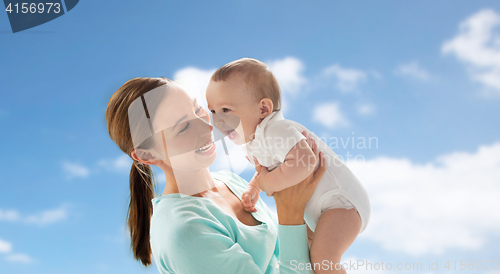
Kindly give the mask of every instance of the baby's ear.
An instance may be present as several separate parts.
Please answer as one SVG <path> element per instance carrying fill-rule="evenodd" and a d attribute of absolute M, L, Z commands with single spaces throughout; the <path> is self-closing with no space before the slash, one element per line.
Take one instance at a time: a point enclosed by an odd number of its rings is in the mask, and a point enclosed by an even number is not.
<path fill-rule="evenodd" d="M 273 112 L 273 103 L 271 99 L 267 98 L 263 98 L 259 103 L 260 114 L 261 118 L 265 118 L 266 117 Z"/>

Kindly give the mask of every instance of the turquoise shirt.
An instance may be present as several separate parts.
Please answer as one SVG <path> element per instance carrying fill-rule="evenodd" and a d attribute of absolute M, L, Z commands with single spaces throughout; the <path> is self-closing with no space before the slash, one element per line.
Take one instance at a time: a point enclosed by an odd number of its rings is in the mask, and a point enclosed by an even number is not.
<path fill-rule="evenodd" d="M 247 226 L 230 215 L 210 199 L 174 193 L 152 199 L 153 207 L 153 213 L 151 221 L 151 246 L 154 260 L 160 273 L 227 274 L 243 273 L 248 274 L 264 273 L 268 274 L 275 273 L 314 273 L 306 268 L 310 264 L 306 225 L 279 225 L 276 214 L 270 211 L 264 202 L 260 199 L 256 205 L 257 212 L 251 214 L 263 224 L 252 226 Z M 241 195 L 249 184 L 244 179 L 229 171 L 212 172 L 213 178 L 222 182 L 241 200 Z"/>

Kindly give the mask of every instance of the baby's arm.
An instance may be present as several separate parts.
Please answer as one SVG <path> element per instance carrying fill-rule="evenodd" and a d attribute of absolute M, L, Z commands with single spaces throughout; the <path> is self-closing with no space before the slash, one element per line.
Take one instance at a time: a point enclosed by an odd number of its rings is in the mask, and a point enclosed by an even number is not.
<path fill-rule="evenodd" d="M 312 150 L 307 143 L 305 139 L 302 139 L 290 150 L 286 156 L 284 161 L 281 165 L 270 172 L 260 172 L 264 174 L 258 177 L 258 183 L 261 190 L 266 192 L 269 197 L 274 193 L 299 183 L 305 179 L 317 165 L 317 160 Z M 312 145 L 316 146 L 313 138 L 312 140 Z"/>
<path fill-rule="evenodd" d="M 261 190 L 258 185 L 258 183 L 256 179 L 257 172 L 256 172 L 253 177 L 250 181 L 245 192 L 242 193 L 241 200 L 244 210 L 250 212 L 255 212 L 257 211 L 255 207 L 256 204 L 259 198 L 259 197 Z"/>

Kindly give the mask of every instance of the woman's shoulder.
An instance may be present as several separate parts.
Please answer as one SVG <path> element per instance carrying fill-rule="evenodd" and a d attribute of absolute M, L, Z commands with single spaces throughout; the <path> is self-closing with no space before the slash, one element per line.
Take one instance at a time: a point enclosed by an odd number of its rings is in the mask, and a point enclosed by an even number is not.
<path fill-rule="evenodd" d="M 167 225 L 168 229 L 176 230 L 189 226 L 192 222 L 201 223 L 205 222 L 212 223 L 219 223 L 222 217 L 215 205 L 209 199 L 176 193 L 166 195 L 162 195 L 151 200 L 153 207 L 153 212 L 151 220 L 151 230 L 159 228 L 164 231 Z M 214 178 L 232 186 L 245 187 L 246 181 L 237 175 L 227 170 L 212 172 L 211 173 Z"/>
<path fill-rule="evenodd" d="M 203 202 L 195 199 L 183 198 L 173 199 L 164 205 L 166 206 L 158 210 L 153 209 L 153 215 L 151 219 L 151 231 L 157 230 L 161 231 L 175 233 L 173 232 L 195 229 L 203 229 L 203 227 L 216 225 L 219 226 L 221 222 L 214 213 L 210 209 L 210 205 L 207 205 Z"/>
<path fill-rule="evenodd" d="M 181 226 L 186 224 L 186 221 L 200 219 L 214 219 L 212 214 L 200 197 L 196 197 L 174 193 L 175 194 L 163 195 L 152 200 L 153 206 L 153 213 L 151 221 L 153 229 L 157 225 L 164 228 L 163 224 L 167 223 L 170 228 Z"/>

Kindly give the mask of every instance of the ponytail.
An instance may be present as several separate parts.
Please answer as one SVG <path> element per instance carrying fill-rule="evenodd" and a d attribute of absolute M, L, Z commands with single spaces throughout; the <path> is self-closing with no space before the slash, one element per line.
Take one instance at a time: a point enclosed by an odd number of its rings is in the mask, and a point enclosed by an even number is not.
<path fill-rule="evenodd" d="M 133 252 L 134 258 L 140 261 L 145 266 L 151 265 L 152 261 L 151 257 L 152 253 L 150 242 L 150 224 L 152 213 L 152 199 L 154 198 L 153 177 L 152 170 L 150 166 L 134 160 L 130 173 L 129 183 L 131 192 L 130 197 L 130 202 L 127 214 L 127 218 L 131 241 L 131 247 Z M 116 143 L 120 150 L 131 157 L 131 153 L 135 147 L 131 137 L 130 126 L 128 116 L 128 110 L 133 101 L 142 96 L 149 91 L 163 85 L 167 84 L 170 80 L 162 77 L 160 78 L 135 78 L 128 81 L 123 85 L 111 96 L 106 110 L 105 117 L 109 135 L 112 140 Z M 144 149 L 148 148 L 146 144 L 142 144 Z"/>
<path fill-rule="evenodd" d="M 150 243 L 150 221 L 153 211 L 151 199 L 154 199 L 153 178 L 152 171 L 149 165 L 143 164 L 134 160 L 133 164 L 131 168 L 129 182 L 131 195 L 130 196 L 130 202 L 127 216 L 128 218 L 128 225 L 130 232 L 131 242 L 131 246 L 135 258 L 141 261 L 144 266 L 152 265 L 152 261 L 151 257 L 152 253 Z"/>

